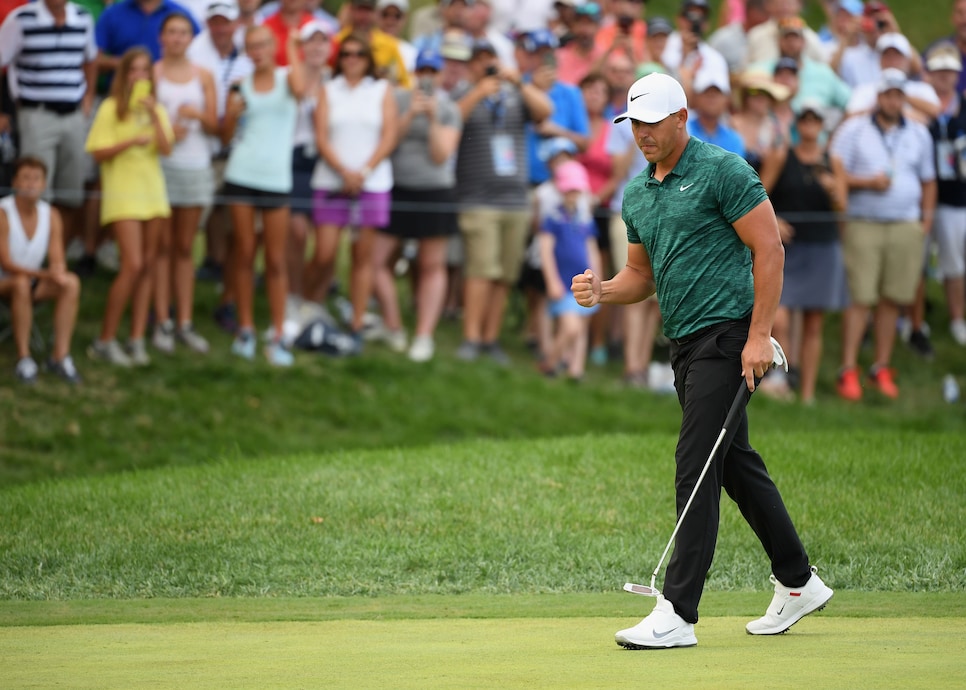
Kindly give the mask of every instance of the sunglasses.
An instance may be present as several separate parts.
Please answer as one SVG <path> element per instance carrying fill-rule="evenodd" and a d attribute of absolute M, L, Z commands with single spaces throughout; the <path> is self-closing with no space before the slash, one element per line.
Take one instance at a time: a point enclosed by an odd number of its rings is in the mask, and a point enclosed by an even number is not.
<path fill-rule="evenodd" d="M 381 13 L 381 17 L 385 19 L 400 20 L 403 18 L 403 13 L 398 12 L 385 11 Z"/>
<path fill-rule="evenodd" d="M 757 96 L 761 95 L 770 96 L 769 92 L 761 89 L 754 88 L 745 90 L 748 96 Z"/>
<path fill-rule="evenodd" d="M 339 51 L 339 58 L 356 57 L 354 58 L 366 57 L 366 53 L 362 51 L 353 51 L 348 50 L 344 51 Z"/>

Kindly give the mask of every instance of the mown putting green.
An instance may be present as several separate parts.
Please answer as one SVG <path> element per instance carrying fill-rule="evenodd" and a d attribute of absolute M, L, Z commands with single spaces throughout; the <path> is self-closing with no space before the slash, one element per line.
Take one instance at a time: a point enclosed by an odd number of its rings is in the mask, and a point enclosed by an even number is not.
<path fill-rule="evenodd" d="M 636 621 L 605 618 L 453 619 L 376 621 L 348 620 L 313 622 L 82 625 L 0 628 L 0 662 L 4 687 L 141 688 L 149 687 L 260 688 L 442 688 L 446 687 L 513 688 L 613 688 L 617 687 L 764 688 L 804 685 L 815 688 L 937 688 L 962 686 L 966 651 L 963 618 L 842 618 L 818 613 L 781 636 L 760 639 L 743 633 L 744 617 L 704 618 L 697 629 L 699 644 L 697 648 L 640 652 L 621 650 L 612 641 L 616 628 Z"/>

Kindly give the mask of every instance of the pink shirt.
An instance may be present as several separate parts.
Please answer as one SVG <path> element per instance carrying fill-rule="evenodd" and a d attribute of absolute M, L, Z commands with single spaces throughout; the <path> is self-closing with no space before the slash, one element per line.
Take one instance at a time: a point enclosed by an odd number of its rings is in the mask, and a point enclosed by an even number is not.
<path fill-rule="evenodd" d="M 589 73 L 594 62 L 600 56 L 596 48 L 590 54 L 585 56 L 576 50 L 575 46 L 571 44 L 560 48 L 556 51 L 558 80 L 571 85 L 577 85 Z"/>
<path fill-rule="evenodd" d="M 604 186 L 611 176 L 613 165 L 612 159 L 605 149 L 611 122 L 605 117 L 596 136 L 590 143 L 586 151 L 577 156 L 577 160 L 584 166 L 588 173 L 591 192 L 595 194 Z M 608 199 L 600 199 L 601 205 L 607 205 Z"/>

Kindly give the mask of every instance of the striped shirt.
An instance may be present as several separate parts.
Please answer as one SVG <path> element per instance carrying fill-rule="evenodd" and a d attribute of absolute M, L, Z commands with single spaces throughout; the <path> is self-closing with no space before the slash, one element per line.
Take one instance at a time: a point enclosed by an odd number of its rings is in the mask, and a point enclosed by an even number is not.
<path fill-rule="evenodd" d="M 9 14 L 0 29 L 0 65 L 7 66 L 12 63 L 15 68 L 16 90 L 20 99 L 47 104 L 78 104 L 88 90 L 83 66 L 97 57 L 97 50 L 94 40 L 94 22 L 88 10 L 69 2 L 65 5 L 66 20 L 58 26 L 43 0 L 39 0 L 17 8 Z"/>

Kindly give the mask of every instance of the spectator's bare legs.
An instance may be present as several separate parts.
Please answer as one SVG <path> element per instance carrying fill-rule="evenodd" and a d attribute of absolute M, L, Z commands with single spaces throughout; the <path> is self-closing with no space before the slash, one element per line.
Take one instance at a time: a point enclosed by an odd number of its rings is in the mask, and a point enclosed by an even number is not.
<path fill-rule="evenodd" d="M 360 227 L 358 231 L 358 235 L 351 248 L 350 295 L 353 308 L 353 322 L 351 328 L 354 332 L 360 332 L 363 326 L 363 318 L 366 312 L 369 300 L 372 294 L 373 280 L 373 249 L 375 242 L 376 230 L 371 227 Z"/>
<path fill-rule="evenodd" d="M 31 278 L 20 273 L 5 277 L 0 277 L 0 297 L 9 297 L 11 317 L 11 324 L 18 360 L 29 356 L 29 342 L 31 327 L 33 319 L 33 299 L 31 293 Z"/>
<path fill-rule="evenodd" d="M 100 222 L 100 197 L 101 189 L 100 182 L 96 181 L 85 186 L 85 200 L 83 208 L 83 243 L 85 256 L 94 256 L 104 234 Z"/>
<path fill-rule="evenodd" d="M 549 371 L 555 371 L 561 362 L 566 361 L 568 376 L 574 379 L 580 379 L 584 374 L 587 349 L 588 319 L 576 313 L 566 313 L 557 318 L 557 329 L 549 354 Z"/>
<path fill-rule="evenodd" d="M 80 281 L 74 273 L 66 273 L 61 284 L 48 278 L 42 279 L 38 284 L 33 297 L 38 301 L 55 300 L 54 315 L 54 337 L 52 359 L 56 362 L 62 361 L 70 352 L 71 341 L 75 326 L 79 303 L 80 291 Z"/>
<path fill-rule="evenodd" d="M 193 309 L 195 286 L 195 272 L 193 250 L 194 241 L 203 210 L 202 207 L 185 207 L 172 209 L 174 226 L 172 238 L 173 274 L 173 286 L 176 302 L 177 326 L 182 326 L 193 321 Z"/>
<path fill-rule="evenodd" d="M 225 205 L 219 204 L 214 206 L 209 216 L 206 228 L 206 260 L 213 264 L 221 266 L 223 271 L 227 269 L 230 262 L 229 255 L 229 247 L 231 232 L 231 227 L 229 223 L 229 208 Z"/>
<path fill-rule="evenodd" d="M 889 365 L 896 336 L 897 323 L 900 312 L 900 306 L 882 297 L 876 308 L 873 321 L 875 338 L 875 364 L 884 367 Z"/>
<path fill-rule="evenodd" d="M 154 266 L 156 262 L 160 240 L 168 221 L 161 217 L 143 221 L 143 230 L 144 240 L 142 245 L 143 257 L 142 270 L 134 286 L 132 301 L 131 318 L 131 340 L 135 341 L 143 339 L 146 332 L 154 279 Z"/>
<path fill-rule="evenodd" d="M 660 318 L 659 307 L 654 298 L 624 306 L 624 344 L 625 376 L 629 379 L 639 376 L 643 379 L 647 375 L 648 367 L 652 358 L 654 343 Z"/>
<path fill-rule="evenodd" d="M 946 278 L 944 282 L 945 292 L 950 321 L 963 320 L 966 313 L 966 277 L 962 276 Z"/>
<path fill-rule="evenodd" d="M 283 207 L 263 210 L 263 238 L 265 253 L 265 276 L 271 320 L 274 328 L 276 340 L 280 339 L 283 332 L 286 300 L 288 293 L 288 282 L 286 270 L 286 261 L 290 215 L 290 207 Z"/>
<path fill-rule="evenodd" d="M 817 377 L 822 353 L 824 315 L 823 311 L 805 310 L 803 314 L 800 359 L 800 398 L 803 403 L 810 403 L 814 401 Z"/>
<path fill-rule="evenodd" d="M 288 279 L 288 290 L 289 294 L 302 296 L 303 292 L 303 276 L 307 239 L 311 229 L 309 217 L 301 213 L 291 213 L 290 230 L 287 241 L 286 262 L 286 267 Z"/>
<path fill-rule="evenodd" d="M 109 291 L 99 339 L 102 343 L 114 340 L 125 308 L 142 276 L 146 274 L 145 252 L 144 247 L 147 241 L 146 233 L 142 233 L 142 222 L 134 220 L 123 220 L 113 222 L 113 230 L 119 253 L 120 269 L 113 282 Z"/>
<path fill-rule="evenodd" d="M 416 336 L 433 336 L 443 309 L 447 294 L 447 268 L 446 264 L 448 237 L 434 237 L 420 240 L 418 259 L 418 279 L 416 289 Z"/>
<path fill-rule="evenodd" d="M 858 361 L 858 355 L 870 312 L 870 307 L 864 305 L 852 304 L 843 312 L 842 321 L 843 344 L 842 349 L 842 365 L 843 369 L 856 368 Z"/>
<path fill-rule="evenodd" d="M 232 244 L 232 277 L 234 285 L 234 295 L 237 301 L 237 307 L 239 330 L 254 332 L 253 300 L 254 284 L 254 265 L 256 244 L 255 229 L 255 210 L 252 205 L 232 203 L 230 208 L 233 229 Z"/>
<path fill-rule="evenodd" d="M 311 260 L 305 269 L 303 277 L 303 296 L 310 300 L 324 303 L 330 286 L 334 277 L 336 260 L 341 234 L 341 227 L 330 224 L 323 224 L 316 227 L 315 234 L 315 249 Z"/>
<path fill-rule="evenodd" d="M 175 222 L 174 209 L 172 209 L 172 217 L 163 220 L 153 272 L 153 301 L 156 321 L 160 325 L 168 320 L 170 311 L 172 284 L 172 262 L 171 258 L 174 227 Z"/>
<path fill-rule="evenodd" d="M 379 304 L 384 324 L 387 330 L 393 332 L 399 331 L 402 327 L 401 315 L 394 275 L 390 266 L 391 259 L 395 254 L 400 242 L 394 235 L 376 231 L 372 253 L 373 275 L 373 291 Z M 420 276 L 420 284 L 425 277 Z"/>

